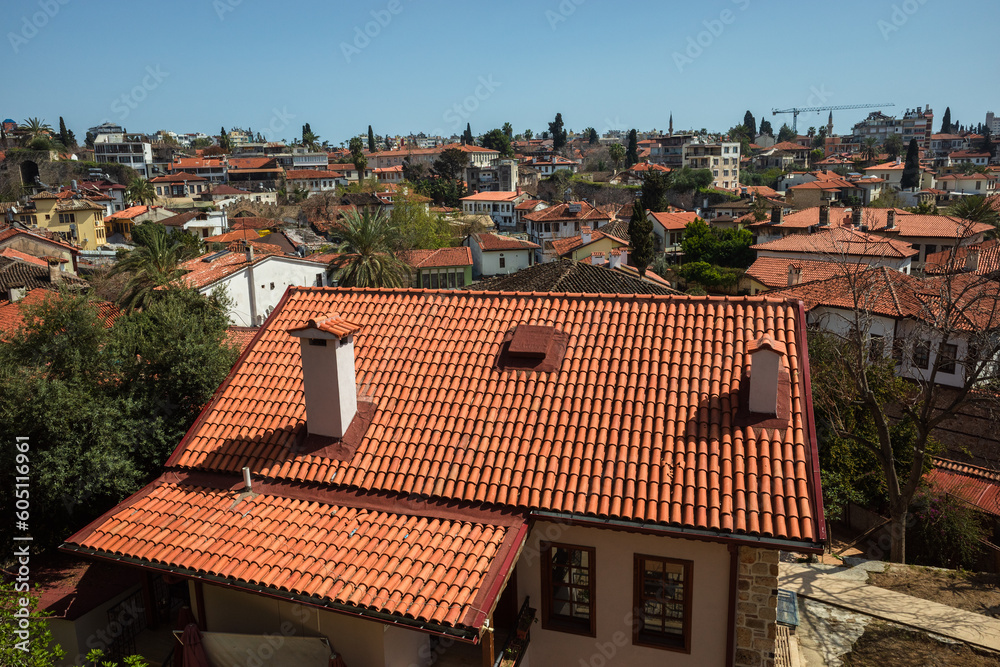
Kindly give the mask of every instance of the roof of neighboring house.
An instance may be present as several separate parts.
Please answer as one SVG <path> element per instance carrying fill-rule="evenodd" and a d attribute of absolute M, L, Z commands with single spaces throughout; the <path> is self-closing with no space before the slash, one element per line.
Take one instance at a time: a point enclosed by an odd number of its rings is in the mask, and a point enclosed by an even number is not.
<path fill-rule="evenodd" d="M 788 280 L 789 266 L 801 270 L 799 285 L 836 276 L 841 269 L 839 263 L 835 262 L 780 258 L 774 257 L 758 257 L 744 274 L 769 288 L 779 288 L 788 286 Z"/>
<path fill-rule="evenodd" d="M 232 231 L 245 230 L 247 229 L 258 230 L 268 229 L 282 225 L 281 221 L 270 218 L 247 216 L 229 218 L 230 227 Z"/>
<path fill-rule="evenodd" d="M 242 228 L 244 229 L 233 230 L 222 234 L 209 237 L 202 239 L 206 243 L 227 243 L 235 241 L 259 241 L 263 238 L 252 228 Z"/>
<path fill-rule="evenodd" d="M 454 628 L 466 638 L 477 638 L 526 540 L 530 517 L 563 516 L 615 521 L 619 526 L 687 537 L 747 539 L 760 546 L 816 549 L 825 537 L 817 455 L 804 353 L 805 321 L 798 303 L 765 302 L 761 299 L 476 292 L 471 291 L 292 287 L 168 460 L 162 476 L 68 540 L 62 548 L 154 568 L 199 573 L 235 587 L 281 597 L 307 597 L 346 611 L 414 625 Z M 300 341 L 292 333 L 334 317 L 351 324 L 356 374 L 366 388 L 357 438 L 317 450 L 307 437 Z M 747 347 L 767 333 L 787 347 L 789 368 L 781 418 L 755 422 L 747 412 Z M 552 328 L 549 365 L 532 371 L 515 365 L 509 337 L 523 324 Z M 253 494 L 243 494 L 242 467 L 253 471 Z"/>
<path fill-rule="evenodd" d="M 152 183 L 174 183 L 193 182 L 206 181 L 206 178 L 190 173 L 181 171 L 177 173 L 156 177 L 149 180 Z"/>
<path fill-rule="evenodd" d="M 934 466 L 927 474 L 925 480 L 932 486 L 966 502 L 983 511 L 996 516 L 1000 516 L 1000 472 L 968 464 L 934 457 Z"/>
<path fill-rule="evenodd" d="M 988 174 L 976 173 L 970 174 L 952 173 L 936 177 L 936 181 L 986 181 L 997 180 L 998 176 L 997 174 Z"/>
<path fill-rule="evenodd" d="M 478 245 L 483 252 L 532 250 L 541 247 L 533 242 L 495 233 L 479 233 L 471 235 L 471 239 Z"/>
<path fill-rule="evenodd" d="M 668 231 L 683 231 L 688 224 L 701 217 L 695 212 L 657 212 L 647 211 L 648 214 Z"/>
<path fill-rule="evenodd" d="M 68 244 L 30 231 L 11 227 L 12 228 L 0 229 L 0 245 L 19 235 L 24 235 L 28 237 L 33 241 L 56 246 L 65 250 L 70 250 L 74 254 L 79 254 L 79 249 Z"/>
<path fill-rule="evenodd" d="M 405 261 L 411 266 L 416 269 L 446 267 L 461 267 L 472 266 L 473 262 L 470 248 L 466 246 L 459 246 L 430 250 L 420 249 L 407 251 L 404 256 Z"/>
<path fill-rule="evenodd" d="M 512 202 L 520 195 L 515 191 L 493 191 L 491 192 L 479 192 L 461 198 L 461 201 L 489 201 Z"/>
<path fill-rule="evenodd" d="M 671 171 L 670 168 L 660 165 L 648 162 L 641 162 L 634 165 L 626 171 L 638 173 L 650 171 L 657 171 L 667 173 Z"/>
<path fill-rule="evenodd" d="M 644 294 L 659 295 L 680 294 L 661 279 L 653 280 L 648 270 L 646 280 L 640 280 L 633 266 L 631 271 L 612 270 L 607 266 L 595 266 L 587 261 L 579 261 L 563 258 L 553 262 L 537 264 L 508 275 L 493 277 L 466 287 L 467 290 L 603 294 Z"/>
<path fill-rule="evenodd" d="M 299 170 L 290 170 L 286 171 L 286 179 L 289 180 L 326 179 L 335 179 L 338 175 L 329 170 L 305 169 Z"/>
<path fill-rule="evenodd" d="M 755 186 L 741 185 L 733 189 L 738 192 L 745 190 L 753 193 L 757 196 L 768 197 L 777 197 L 780 193 L 768 186 Z"/>
<path fill-rule="evenodd" d="M 232 346 L 238 348 L 241 354 L 245 351 L 255 336 L 259 331 L 259 327 L 228 326 L 225 332 L 225 340 Z"/>
<path fill-rule="evenodd" d="M 515 210 L 529 210 L 542 203 L 545 203 L 545 200 L 537 199 L 529 199 L 520 203 L 515 206 Z"/>
<path fill-rule="evenodd" d="M 199 214 L 199 211 L 189 211 L 189 212 L 178 214 L 164 219 L 160 221 L 164 226 L 181 227 L 192 220 L 196 219 Z"/>
<path fill-rule="evenodd" d="M 48 268 L 48 263 L 45 259 L 25 253 L 10 247 L 6 247 L 0 250 L 0 257 L 18 260 L 41 267 Z"/>
<path fill-rule="evenodd" d="M 61 199 L 56 205 L 54 210 L 58 212 L 75 211 L 84 211 L 88 210 L 101 211 L 105 210 L 105 206 L 84 198 L 78 199 Z"/>
<path fill-rule="evenodd" d="M 24 321 L 22 307 L 40 304 L 49 296 L 55 294 L 53 289 L 31 289 L 21 300 L 14 302 L 7 300 L 0 300 L 0 334 L 10 334 L 23 325 Z M 95 302 L 99 317 L 104 321 L 106 327 L 111 327 L 121 313 L 113 303 L 107 302 Z"/>
<path fill-rule="evenodd" d="M 248 191 L 240 189 L 224 184 L 211 186 L 210 194 L 215 195 L 247 195 L 252 194 Z"/>
<path fill-rule="evenodd" d="M 629 231 L 629 227 L 631 212 L 629 212 L 628 216 L 624 218 L 619 217 L 613 221 L 601 226 L 598 231 L 604 234 L 621 240 L 629 244 L 630 242 Z M 632 204 L 628 204 L 629 208 L 631 208 Z"/>
<path fill-rule="evenodd" d="M 995 239 L 990 239 L 978 244 L 964 245 L 950 248 L 925 256 L 924 271 L 928 274 L 942 274 L 962 272 L 966 270 L 966 264 L 970 251 L 978 250 L 979 254 L 977 269 L 973 272 L 977 275 L 987 275 L 1000 270 L 1000 243 Z"/>
<path fill-rule="evenodd" d="M 552 250 L 561 256 L 565 256 L 594 243 L 606 238 L 622 246 L 629 246 L 627 241 L 610 235 L 601 230 L 592 230 L 589 243 L 584 244 L 582 235 L 565 238 L 553 239 L 549 244 Z"/>
<path fill-rule="evenodd" d="M 274 157 L 243 157 L 241 158 L 229 158 L 229 170 L 261 170 L 266 169 L 270 166 L 271 169 L 276 170 L 280 169 L 277 165 Z"/>
<path fill-rule="evenodd" d="M 809 151 L 813 149 L 803 146 L 797 143 L 789 141 L 780 142 L 764 149 L 766 152 L 783 151 Z"/>
<path fill-rule="evenodd" d="M 41 288 L 51 290 L 58 290 L 61 284 L 66 286 L 83 288 L 88 285 L 87 281 L 67 272 L 59 272 L 59 282 L 55 283 L 50 281 L 48 265 L 41 266 L 34 263 L 5 256 L 0 258 L 0 295 L 5 296 L 8 289 L 14 287 L 24 287 L 30 290 Z"/>
<path fill-rule="evenodd" d="M 228 276 L 241 270 L 249 265 L 245 252 L 236 252 L 228 250 L 209 254 L 189 260 L 181 264 L 179 268 L 186 271 L 183 277 L 186 284 L 197 289 L 202 289 Z M 269 252 L 266 248 L 269 244 L 264 244 L 265 248 L 258 251 L 258 246 L 251 239 L 250 243 L 255 247 L 254 265 L 277 253 Z"/>
<path fill-rule="evenodd" d="M 105 222 L 106 222 L 116 219 L 125 219 L 130 220 L 149 211 L 151 207 L 144 205 L 136 205 L 114 213 L 111 215 L 105 217 Z"/>
<path fill-rule="evenodd" d="M 750 247 L 758 251 L 813 253 L 830 256 L 864 256 L 902 259 L 920 254 L 910 244 L 899 240 L 862 232 L 842 227 L 837 227 L 810 234 L 791 234 L 769 242 Z"/>
<path fill-rule="evenodd" d="M 530 212 L 524 215 L 524 219 L 536 222 L 550 222 L 554 221 L 583 220 L 598 222 L 603 221 L 610 222 L 610 216 L 586 202 L 568 202 L 550 206 L 541 210 Z M 579 213 L 569 211 L 570 206 L 580 206 Z"/>

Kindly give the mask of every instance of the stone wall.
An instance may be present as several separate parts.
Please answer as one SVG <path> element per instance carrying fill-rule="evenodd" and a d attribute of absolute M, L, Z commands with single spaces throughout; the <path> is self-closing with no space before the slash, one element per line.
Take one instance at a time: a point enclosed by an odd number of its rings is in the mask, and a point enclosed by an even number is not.
<path fill-rule="evenodd" d="M 778 571 L 778 551 L 741 546 L 739 550 L 739 569 L 737 585 L 738 594 L 736 616 L 736 655 L 735 664 L 739 667 L 773 667 L 776 630 Z"/>

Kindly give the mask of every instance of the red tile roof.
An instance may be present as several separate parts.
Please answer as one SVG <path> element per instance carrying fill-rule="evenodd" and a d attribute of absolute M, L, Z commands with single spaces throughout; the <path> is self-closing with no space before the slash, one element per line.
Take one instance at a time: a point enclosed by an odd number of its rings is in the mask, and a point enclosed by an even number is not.
<path fill-rule="evenodd" d="M 254 345 L 167 463 L 172 467 L 238 472 L 244 465 L 267 477 L 335 484 L 342 487 L 574 513 L 810 541 L 820 534 L 814 502 L 810 433 L 802 375 L 792 372 L 792 428 L 765 433 L 740 426 L 734 401 L 742 377 L 745 343 L 768 331 L 789 346 L 793 371 L 800 362 L 802 331 L 798 306 L 755 299 L 679 298 L 480 293 L 453 293 L 446 291 L 291 288 Z M 286 330 L 332 311 L 365 325 L 355 338 L 356 369 L 379 408 L 354 457 L 342 462 L 287 449 L 304 429 L 299 346 Z M 531 382 L 496 370 L 493 361 L 505 332 L 521 322 L 552 325 L 570 335 L 565 359 L 557 373 Z M 626 336 L 624 321 L 638 324 L 642 331 Z M 525 459 L 527 451 L 544 453 L 545 460 Z M 708 404 L 722 415 L 708 422 Z M 424 410 L 434 403 L 434 416 Z"/>
<path fill-rule="evenodd" d="M 245 252 L 234 252 L 230 249 L 228 253 L 211 261 L 206 261 L 214 253 L 201 257 L 194 258 L 181 264 L 180 268 L 188 272 L 183 275 L 183 279 L 187 285 L 200 289 L 209 285 L 248 266 Z M 265 247 L 271 245 L 266 243 L 263 249 L 254 243 L 255 252 L 254 263 L 258 263 L 270 255 L 279 253 L 271 252 Z"/>
<path fill-rule="evenodd" d="M 282 225 L 281 221 L 270 218 L 244 216 L 242 217 L 229 218 L 231 231 L 248 230 L 260 230 L 273 228 Z"/>
<path fill-rule="evenodd" d="M 339 175 L 329 170 L 300 169 L 302 170 L 288 170 L 286 173 L 286 180 L 292 180 L 328 179 L 336 179 Z"/>
<path fill-rule="evenodd" d="M 20 328 L 24 323 L 22 307 L 36 305 L 42 303 L 46 298 L 54 293 L 52 290 L 35 288 L 29 291 L 20 301 L 14 302 L 4 300 L 0 302 L 0 334 L 9 334 Z M 106 327 L 111 327 L 115 321 L 121 314 L 117 306 L 109 302 L 95 302 L 99 317 L 104 321 Z"/>
<path fill-rule="evenodd" d="M 556 205 L 537 211 L 530 212 L 524 215 L 524 219 L 536 222 L 544 222 L 585 220 L 599 222 L 610 222 L 610 216 L 586 202 L 569 202 Z M 580 212 L 576 213 L 568 211 L 571 204 L 580 206 Z"/>
<path fill-rule="evenodd" d="M 225 340 L 232 346 L 237 348 L 241 354 L 245 351 L 259 330 L 259 327 L 228 326 L 225 332 Z"/>
<path fill-rule="evenodd" d="M 689 223 L 701 217 L 695 212 L 655 212 L 647 211 L 647 214 L 651 216 L 668 231 L 683 231 Z"/>
<path fill-rule="evenodd" d="M 472 240 L 477 243 L 481 250 L 486 252 L 499 251 L 512 251 L 536 249 L 540 247 L 539 245 L 529 241 L 494 233 L 480 233 L 471 235 Z"/>
<path fill-rule="evenodd" d="M 232 486 L 232 477 L 167 473 L 93 525 L 71 537 L 67 544 L 86 552 L 111 555 L 157 568 L 178 569 L 320 601 L 327 601 L 343 609 L 364 610 L 478 632 L 488 614 L 483 599 L 490 588 L 509 573 L 510 557 L 527 537 L 525 520 L 500 512 L 452 509 L 436 503 L 390 501 L 347 492 L 312 492 L 291 484 L 254 482 L 253 493 L 243 493 L 242 479 Z"/>
<path fill-rule="evenodd" d="M 235 170 L 257 170 L 266 169 L 270 163 L 273 169 L 278 170 L 274 158 L 264 157 L 247 157 L 243 158 L 229 158 L 229 167 L 230 171 Z"/>
<path fill-rule="evenodd" d="M 940 274 L 964 272 L 970 250 L 978 248 L 979 254 L 978 265 L 974 273 L 978 275 L 986 275 L 1000 270 L 1000 243 L 995 239 L 991 239 L 978 244 L 973 244 L 950 248 L 925 256 L 924 272 L 928 274 Z"/>
<path fill-rule="evenodd" d="M 995 516 L 1000 516 L 1000 473 L 989 469 L 945 459 L 934 458 L 934 467 L 927 474 L 925 479 L 929 485 L 936 489 L 947 493 L 966 502 L 983 511 Z"/>
<path fill-rule="evenodd" d="M 41 267 L 48 268 L 48 262 L 44 259 L 30 255 L 10 247 L 0 250 L 0 257 L 4 257 L 18 260 Z"/>
<path fill-rule="evenodd" d="M 566 256 L 575 251 L 600 240 L 606 238 L 618 243 L 622 246 L 629 246 L 628 241 L 611 235 L 599 230 L 592 230 L 590 242 L 584 245 L 582 235 L 572 237 L 555 239 L 550 242 L 551 249 L 561 256 Z"/>
<path fill-rule="evenodd" d="M 149 211 L 151 207 L 143 205 L 137 205 L 124 209 L 106 217 L 105 222 L 116 219 L 130 220 Z"/>
<path fill-rule="evenodd" d="M 841 227 L 809 234 L 791 234 L 769 242 L 750 247 L 758 252 L 765 251 L 811 253 L 828 256 L 864 256 L 902 259 L 920 254 L 909 243 Z"/>
<path fill-rule="evenodd" d="M 154 183 L 174 183 L 193 182 L 206 181 L 207 179 L 198 175 L 182 171 L 177 173 L 152 178 L 149 182 Z"/>
<path fill-rule="evenodd" d="M 414 268 L 459 267 L 473 266 L 471 248 L 464 246 L 430 250 L 412 250 L 406 253 L 403 259 Z"/>
<path fill-rule="evenodd" d="M 224 184 L 211 186 L 210 194 L 215 195 L 247 195 L 251 194 L 249 191 L 243 190 Z"/>
<path fill-rule="evenodd" d="M 466 196 L 461 198 L 461 201 L 484 201 L 513 202 L 520 194 L 515 191 L 491 191 L 489 192 L 481 192 Z"/>
<path fill-rule="evenodd" d="M 71 245 L 37 233 L 17 228 L 8 228 L 4 229 L 0 229 L 0 245 L 19 235 L 23 235 L 35 242 L 58 247 L 66 250 L 70 250 L 74 256 L 79 254 L 79 249 Z"/>
<path fill-rule="evenodd" d="M 790 266 L 801 270 L 800 285 L 818 280 L 823 280 L 836 276 L 841 269 L 841 265 L 836 262 L 804 260 L 798 259 L 794 260 L 772 257 L 758 257 L 746 271 L 746 275 L 769 288 L 779 288 L 788 286 L 788 274 Z"/>

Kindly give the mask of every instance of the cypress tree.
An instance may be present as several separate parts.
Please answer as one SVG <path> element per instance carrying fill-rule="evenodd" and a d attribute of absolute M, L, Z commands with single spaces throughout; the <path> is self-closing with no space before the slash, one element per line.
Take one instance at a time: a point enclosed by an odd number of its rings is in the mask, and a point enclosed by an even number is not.
<path fill-rule="evenodd" d="M 915 138 L 912 138 L 908 146 L 907 152 L 900 184 L 901 189 L 913 188 L 919 186 L 919 149 Z"/>
<path fill-rule="evenodd" d="M 637 269 L 642 278 L 647 268 L 653 258 L 654 248 L 652 235 L 653 233 L 652 224 L 646 215 L 640 200 L 636 199 L 633 204 L 633 210 L 629 225 L 629 242 L 632 249 L 630 259 Z"/>
<path fill-rule="evenodd" d="M 371 124 L 368 127 L 368 143 L 369 151 L 373 153 L 376 152 L 375 141 L 373 130 Z"/>
<path fill-rule="evenodd" d="M 942 118 L 941 133 L 947 134 L 952 132 L 952 127 L 950 107 L 946 107 L 946 109 Z"/>
<path fill-rule="evenodd" d="M 637 132 L 635 129 L 631 129 L 628 134 L 628 142 L 626 156 L 626 168 L 629 168 L 639 162 L 637 142 Z"/>

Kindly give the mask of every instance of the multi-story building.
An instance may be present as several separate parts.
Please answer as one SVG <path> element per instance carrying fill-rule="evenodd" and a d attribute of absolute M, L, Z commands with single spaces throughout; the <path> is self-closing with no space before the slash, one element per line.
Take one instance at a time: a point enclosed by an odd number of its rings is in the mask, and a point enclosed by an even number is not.
<path fill-rule="evenodd" d="M 152 148 L 150 143 L 142 139 L 137 135 L 130 135 L 110 133 L 103 133 L 96 136 L 94 140 L 95 161 L 99 163 L 119 163 L 129 165 L 144 178 L 149 178 L 151 174 L 151 165 L 153 161 Z"/>
<path fill-rule="evenodd" d="M 538 262 L 549 262 L 558 258 L 559 254 L 552 241 L 579 236 L 584 226 L 596 229 L 611 222 L 611 216 L 585 201 L 570 201 L 523 215 L 528 238 L 539 246 L 536 256 Z"/>
<path fill-rule="evenodd" d="M 461 199 L 463 212 L 468 215 L 484 214 L 490 215 L 495 224 L 503 231 L 515 231 L 517 218 L 515 208 L 518 204 L 528 199 L 528 195 L 515 191 L 488 191 L 490 192 L 475 193 Z"/>
<path fill-rule="evenodd" d="M 737 187 L 739 183 L 740 153 L 740 142 L 720 142 L 705 144 L 692 142 L 682 145 L 682 165 L 697 169 L 708 169 L 712 171 L 714 179 L 713 187 L 727 190 Z"/>
<path fill-rule="evenodd" d="M 682 167 L 684 163 L 684 154 L 683 147 L 694 140 L 694 134 L 677 134 L 668 136 L 663 136 L 653 139 L 650 145 L 650 154 L 649 161 L 654 164 L 665 166 L 672 169 Z"/>
<path fill-rule="evenodd" d="M 173 162 L 167 166 L 167 174 L 183 172 L 200 176 L 212 183 L 220 184 L 228 181 L 228 161 L 226 157 L 212 158 L 191 158 L 175 156 Z"/>
<path fill-rule="evenodd" d="M 852 131 L 852 137 L 857 143 L 872 136 L 881 145 L 890 134 L 899 134 L 905 145 L 909 143 L 910 139 L 916 139 L 918 147 L 925 149 L 930 146 L 932 134 L 933 112 L 929 106 L 925 108 L 919 106 L 914 109 L 907 109 L 901 119 L 886 115 L 879 111 L 870 113 L 866 119 L 854 125 Z"/>
<path fill-rule="evenodd" d="M 96 142 L 96 137 L 108 134 L 119 135 L 124 133 L 125 131 L 123 127 L 110 122 L 106 122 L 102 124 L 88 129 L 88 132 L 94 136 Z"/>
<path fill-rule="evenodd" d="M 476 192 L 515 191 L 519 186 L 518 161 L 511 159 L 501 159 L 497 164 L 488 166 L 474 166 L 466 168 L 466 180 L 470 192 Z"/>
<path fill-rule="evenodd" d="M 986 113 L 986 124 L 993 136 L 997 136 L 1000 135 L 1000 117 L 998 117 L 991 111 Z"/>
<path fill-rule="evenodd" d="M 443 151 L 450 149 L 456 149 L 460 150 L 468 155 L 468 167 L 485 167 L 491 165 L 501 157 L 498 151 L 484 147 L 458 144 L 448 144 L 424 148 L 414 148 L 408 145 L 396 150 L 383 151 L 372 153 L 368 156 L 369 166 L 373 168 L 382 168 L 400 165 L 407 161 L 412 165 L 423 164 L 429 167 L 438 159 Z"/>

